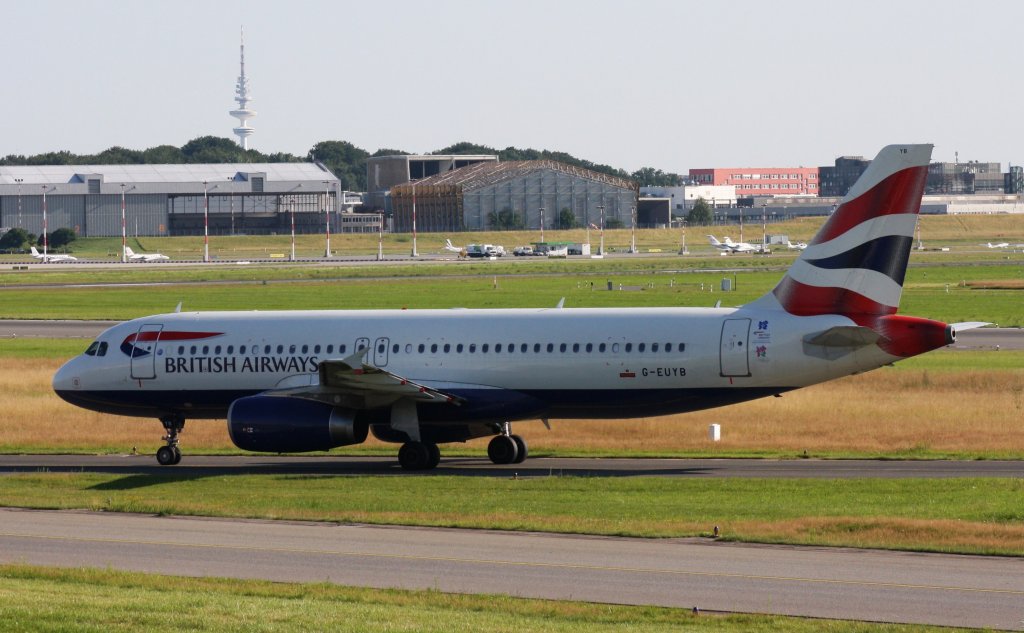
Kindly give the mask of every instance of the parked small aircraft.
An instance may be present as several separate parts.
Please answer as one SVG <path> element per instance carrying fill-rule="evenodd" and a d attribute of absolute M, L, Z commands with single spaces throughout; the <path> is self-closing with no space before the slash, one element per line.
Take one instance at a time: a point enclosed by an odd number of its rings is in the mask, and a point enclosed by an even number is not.
<path fill-rule="evenodd" d="M 141 254 L 134 253 L 130 247 L 125 246 L 125 252 L 127 260 L 134 262 L 148 262 L 167 261 L 171 258 L 167 256 L 159 253 Z"/>
<path fill-rule="evenodd" d="M 35 258 L 40 260 L 44 263 L 58 262 L 77 261 L 77 258 L 73 256 L 65 254 L 61 254 L 39 253 L 36 247 L 32 246 L 30 249 L 31 255 Z"/>

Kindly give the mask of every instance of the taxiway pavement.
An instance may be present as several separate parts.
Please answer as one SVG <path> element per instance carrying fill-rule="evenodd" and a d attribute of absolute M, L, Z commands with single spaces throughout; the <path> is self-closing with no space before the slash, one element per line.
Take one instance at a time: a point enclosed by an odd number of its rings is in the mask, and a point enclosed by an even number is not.
<path fill-rule="evenodd" d="M 122 514 L 0 509 L 0 561 L 42 565 L 111 568 L 163 574 L 265 579 L 284 582 L 329 582 L 349 585 L 419 589 L 626 604 L 656 605 L 730 612 L 770 613 L 824 618 L 1019 629 L 1024 617 L 1024 563 L 1021 559 L 861 550 L 730 544 L 704 539 L 638 539 L 491 531 L 188 518 Z"/>
<path fill-rule="evenodd" d="M 418 472 L 417 475 L 432 475 L 518 477 L 578 476 L 599 477 L 648 476 L 721 478 L 725 477 L 846 479 L 851 478 L 917 478 L 996 477 L 1024 478 L 1024 461 L 998 460 L 942 460 L 700 459 L 600 458 L 530 458 L 522 464 L 494 465 L 487 458 L 444 457 L 436 469 Z M 187 451 L 180 464 L 169 467 L 157 465 L 154 455 L 0 455 L 0 474 L 35 472 L 93 472 L 117 474 L 171 475 L 183 477 L 198 477 L 249 474 L 344 475 L 404 475 L 394 456 L 288 456 L 240 455 L 218 456 L 188 455 Z"/>

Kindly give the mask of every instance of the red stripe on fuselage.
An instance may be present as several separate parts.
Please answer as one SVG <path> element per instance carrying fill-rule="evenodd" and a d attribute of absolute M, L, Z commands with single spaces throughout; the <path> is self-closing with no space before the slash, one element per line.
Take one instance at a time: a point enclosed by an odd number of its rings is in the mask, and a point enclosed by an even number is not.
<path fill-rule="evenodd" d="M 124 341 L 128 343 L 154 341 L 158 339 L 162 341 L 178 341 L 199 340 L 219 336 L 224 333 L 206 332 L 190 332 L 168 331 L 147 331 L 140 333 L 136 333 L 128 336 Z"/>
<path fill-rule="evenodd" d="M 928 170 L 928 166 L 919 166 L 902 170 L 892 174 L 861 195 L 840 205 L 812 241 L 811 246 L 832 240 L 865 221 L 886 215 L 903 214 L 917 214 L 920 209 L 921 199 Z"/>

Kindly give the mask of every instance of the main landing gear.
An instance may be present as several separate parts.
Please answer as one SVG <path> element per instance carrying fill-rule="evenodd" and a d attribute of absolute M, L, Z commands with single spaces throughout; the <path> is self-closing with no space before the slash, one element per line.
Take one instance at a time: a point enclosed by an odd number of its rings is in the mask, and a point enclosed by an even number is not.
<path fill-rule="evenodd" d="M 185 421 L 184 417 L 180 415 L 173 415 L 159 418 L 167 433 L 161 439 L 166 441 L 166 445 L 159 448 L 156 453 L 156 457 L 159 464 L 165 466 L 178 464 L 181 460 L 182 454 L 178 445 L 178 435 L 183 429 Z"/>
<path fill-rule="evenodd" d="M 435 468 L 440 463 L 440 451 L 436 443 L 417 441 L 410 441 L 403 444 L 399 451 L 398 456 L 399 462 L 402 468 L 406 470 L 427 470 Z"/>
<path fill-rule="evenodd" d="M 503 427 L 502 433 L 494 437 L 488 445 L 488 456 L 494 464 L 516 464 L 524 462 L 528 455 L 528 446 L 522 437 L 510 433 L 510 426 L 507 422 Z"/>

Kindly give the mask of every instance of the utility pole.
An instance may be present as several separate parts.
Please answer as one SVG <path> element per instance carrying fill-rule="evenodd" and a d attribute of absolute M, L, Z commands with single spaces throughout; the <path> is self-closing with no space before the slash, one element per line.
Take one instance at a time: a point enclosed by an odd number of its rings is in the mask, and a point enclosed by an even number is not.
<path fill-rule="evenodd" d="M 127 263 L 126 228 L 126 214 L 125 183 L 120 183 L 121 193 L 121 203 L 122 237 L 122 242 L 121 263 Z"/>

